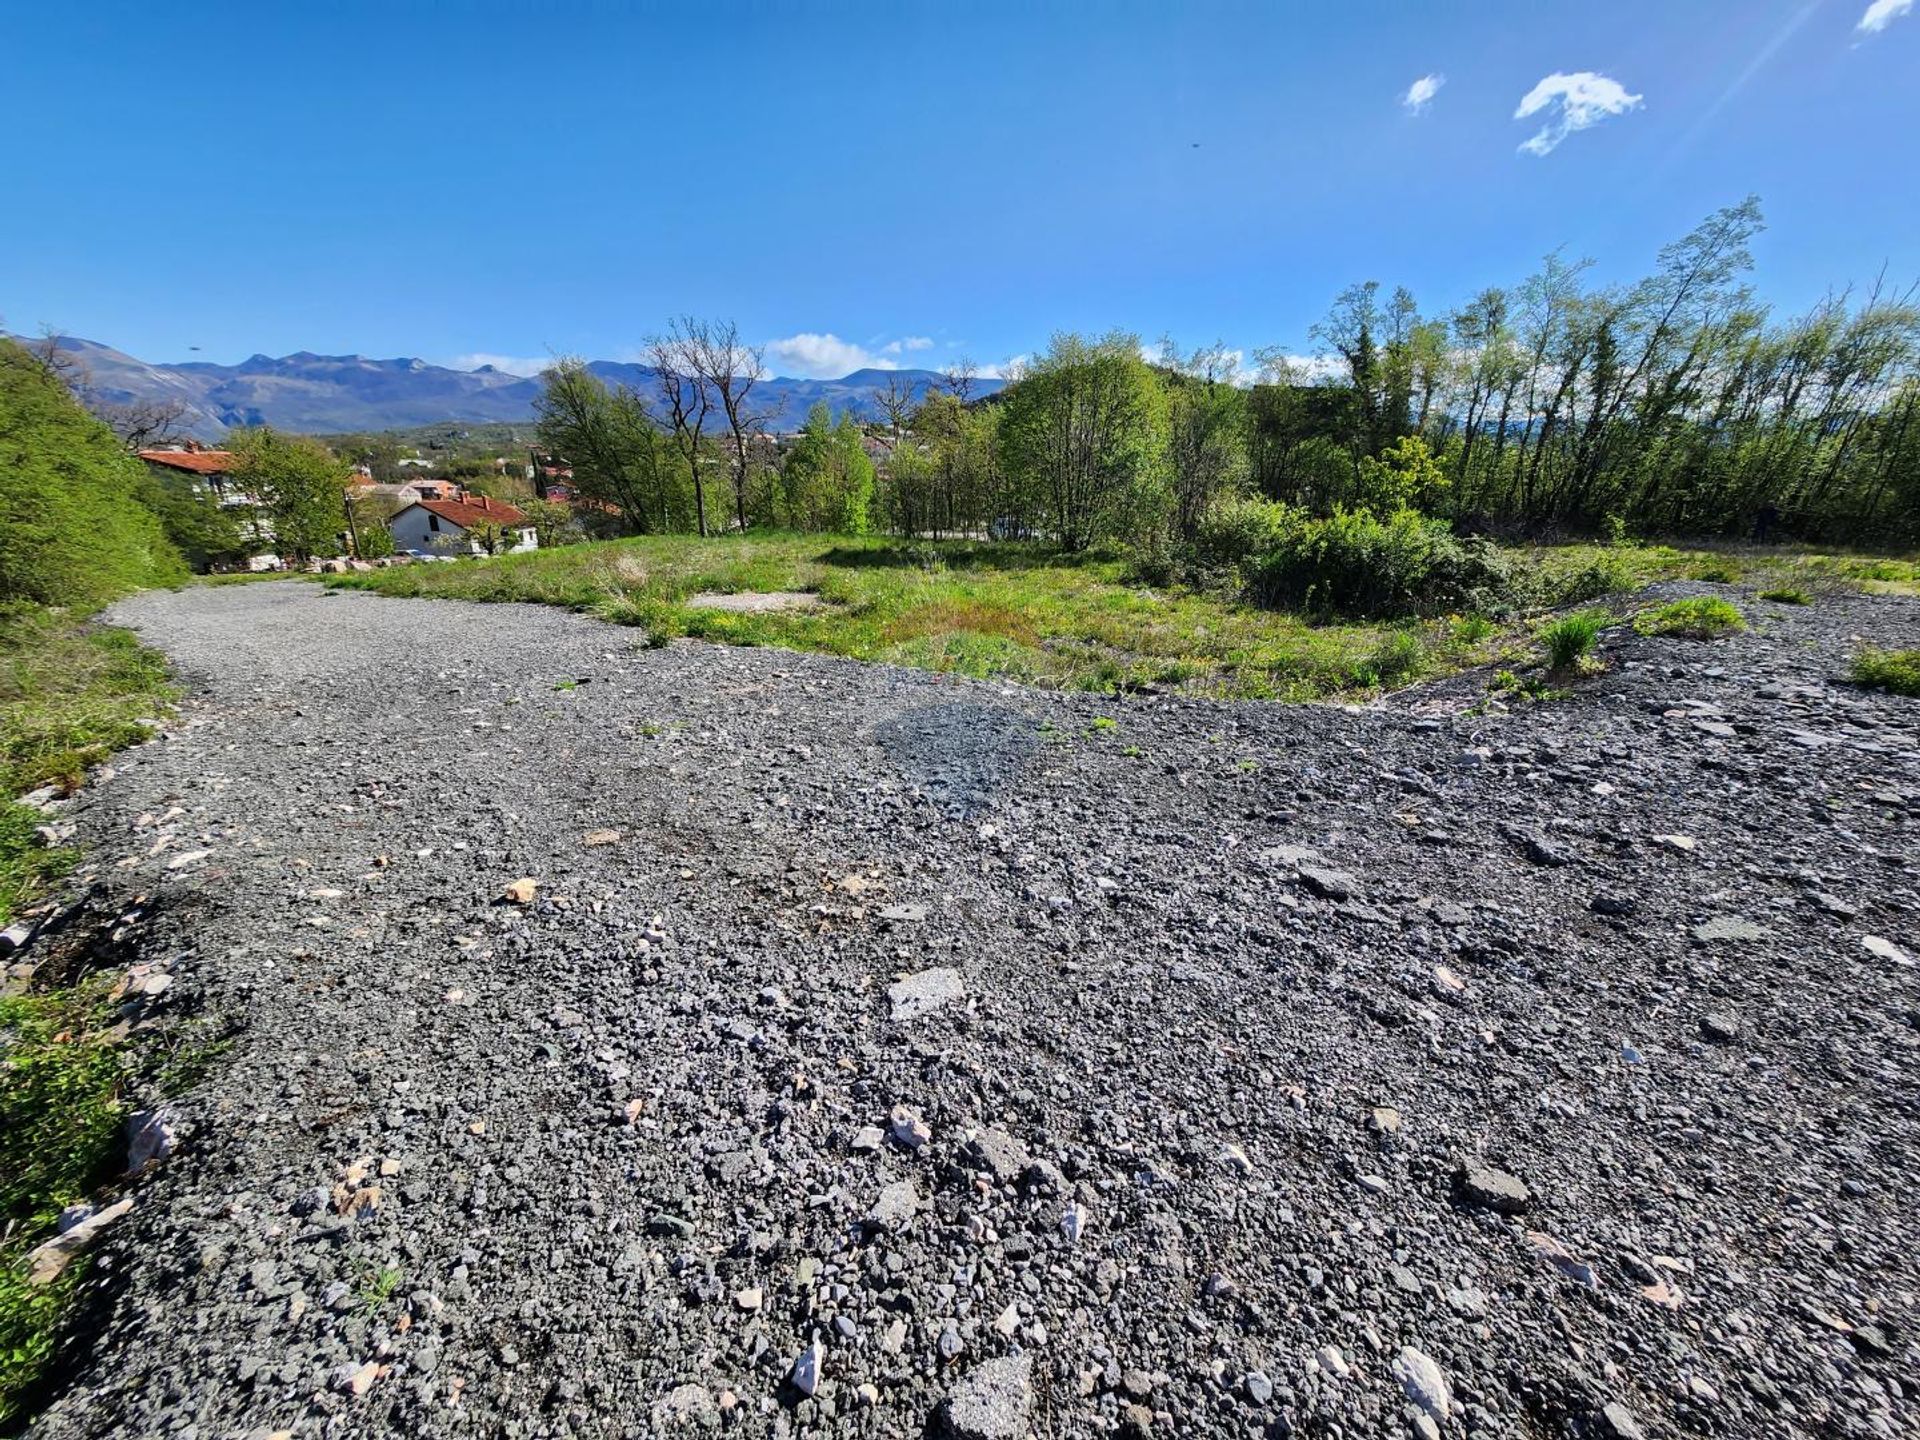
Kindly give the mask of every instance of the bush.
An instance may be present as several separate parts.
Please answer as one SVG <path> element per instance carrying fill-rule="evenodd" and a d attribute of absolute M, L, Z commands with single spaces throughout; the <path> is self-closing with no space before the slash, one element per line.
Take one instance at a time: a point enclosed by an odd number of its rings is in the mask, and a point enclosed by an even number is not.
<path fill-rule="evenodd" d="M 1856 684 L 1866 688 L 1881 689 L 1902 696 L 1920 698 L 1920 649 L 1886 651 L 1869 649 L 1854 657 L 1851 668 L 1852 678 Z"/>
<path fill-rule="evenodd" d="M 1623 592 L 1634 588 L 1637 576 L 1623 554 L 1601 552 L 1584 566 L 1563 577 L 1556 586 L 1553 601 L 1560 604 L 1575 604 Z"/>
<path fill-rule="evenodd" d="M 1426 652 L 1420 637 L 1409 631 L 1401 630 L 1388 634 L 1361 668 L 1360 679 L 1365 683 L 1388 685 L 1408 679 L 1419 672 L 1425 662 Z"/>
<path fill-rule="evenodd" d="M 126 453 L 109 427 L 85 412 L 54 371 L 18 343 L 0 340 L 0 601 L 29 601 L 91 610 L 141 586 L 179 583 L 188 572 L 158 519 L 141 501 L 148 488 L 144 464 Z"/>
<path fill-rule="evenodd" d="M 1735 605 L 1718 597 L 1698 596 L 1672 602 L 1642 615 L 1635 623 L 1636 630 L 1643 635 L 1657 635 L 1704 640 L 1720 637 L 1745 630 L 1745 618 Z"/>
<path fill-rule="evenodd" d="M 1237 496 L 1217 501 L 1202 516 L 1195 534 L 1195 553 L 1201 564 L 1217 568 L 1237 568 L 1275 546 L 1293 518 L 1304 518 L 1299 511 L 1282 503 Z"/>
<path fill-rule="evenodd" d="M 1410 615 L 1446 609 L 1497 609 L 1510 603 L 1519 585 L 1510 557 L 1487 541 L 1457 539 L 1445 523 L 1405 509 L 1380 517 L 1370 510 L 1337 508 L 1323 519 L 1285 505 L 1272 505 L 1253 515 L 1240 515 L 1210 539 L 1219 554 L 1236 547 L 1246 553 L 1239 566 L 1251 598 L 1262 605 L 1364 617 Z"/>
<path fill-rule="evenodd" d="M 1540 637 L 1552 670 L 1562 673 L 1576 668 L 1593 653 L 1600 633 L 1610 622 L 1612 617 L 1605 610 L 1585 610 L 1561 617 L 1544 628 Z"/>

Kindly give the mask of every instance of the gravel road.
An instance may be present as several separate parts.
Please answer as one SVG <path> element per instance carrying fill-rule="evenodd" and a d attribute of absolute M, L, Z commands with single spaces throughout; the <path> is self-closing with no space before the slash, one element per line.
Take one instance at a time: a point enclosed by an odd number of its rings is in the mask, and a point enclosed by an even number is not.
<path fill-rule="evenodd" d="M 283 583 L 139 596 L 113 615 L 171 654 L 191 691 L 177 722 L 73 807 L 100 883 L 147 902 L 142 957 L 172 981 L 143 1003 L 169 1036 L 236 1033 L 211 1074 L 178 1100 L 176 1154 L 142 1180 L 96 1262 L 84 1355 L 32 1432 L 40 1437 L 797 1435 L 1888 1436 L 1920 1434 L 1920 704 L 1848 687 L 1844 663 L 1861 642 L 1916 644 L 1920 602 L 1835 593 L 1804 609 L 1741 600 L 1755 631 L 1713 644 L 1608 633 L 1609 671 L 1562 700 L 1474 717 L 1456 681 L 1360 711 L 1052 694 L 782 652 L 671 645 L 550 609 L 393 600 Z"/>

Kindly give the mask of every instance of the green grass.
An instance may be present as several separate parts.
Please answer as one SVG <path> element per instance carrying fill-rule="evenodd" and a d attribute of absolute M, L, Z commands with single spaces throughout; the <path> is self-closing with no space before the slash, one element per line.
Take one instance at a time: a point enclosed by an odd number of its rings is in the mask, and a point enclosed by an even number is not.
<path fill-rule="evenodd" d="M 148 728 L 141 723 L 163 712 L 173 697 L 162 656 L 140 646 L 130 632 L 92 625 L 65 613 L 38 607 L 0 608 L 0 791 L 14 795 L 48 783 L 76 789 L 87 769 L 120 748 L 146 738 Z"/>
<path fill-rule="evenodd" d="M 1885 690 L 1901 696 L 1920 698 L 1920 649 L 1888 651 L 1870 649 L 1860 653 L 1852 660 L 1851 673 L 1854 682 L 1862 687 Z"/>
<path fill-rule="evenodd" d="M 62 1207 L 87 1196 L 114 1169 L 124 1111 L 121 1095 L 126 1072 L 105 1028 L 112 1022 L 96 985 L 0 998 L 0 1428 L 16 1419 L 52 1355 L 59 1317 L 81 1279 L 85 1264 L 75 1263 L 51 1286 L 33 1287 L 23 1277 L 24 1257 L 50 1230 Z M 46 783 L 75 788 L 89 766 L 150 733 L 143 722 L 164 713 L 172 698 L 163 661 L 126 632 L 95 626 L 73 613 L 37 607 L 0 607 L 0 923 L 5 921 L 75 863 L 75 851 L 41 846 L 35 830 L 45 817 L 10 798 Z"/>
<path fill-rule="evenodd" d="M 1712 596 L 1696 596 L 1668 603 L 1642 614 L 1635 622 L 1635 628 L 1640 634 L 1667 636 L 1703 640 L 1723 637 L 1746 629 L 1746 621 L 1739 609 L 1727 600 Z"/>
<path fill-rule="evenodd" d="M 1590 609 L 1559 617 L 1543 628 L 1539 636 L 1551 670 L 1563 674 L 1574 671 L 1592 656 L 1600 634 L 1613 619 L 1606 610 Z"/>
<path fill-rule="evenodd" d="M 1759 591 L 1758 598 L 1776 603 L 1804 606 L 1812 603 L 1813 596 L 1804 589 L 1789 587 L 1778 587 Z"/>
<path fill-rule="evenodd" d="M 82 1277 L 84 1262 L 75 1262 L 53 1285 L 37 1287 L 26 1282 L 23 1265 L 28 1252 L 44 1237 L 63 1208 L 87 1197 L 115 1168 L 124 1113 L 121 1092 L 123 1073 L 116 1051 L 102 1032 L 112 1016 L 104 1012 L 97 986 L 54 993 L 0 998 L 0 1223 L 7 1238 L 0 1240 L 0 1427 L 11 1424 L 51 1358 L 58 1317 Z"/>
<path fill-rule="evenodd" d="M 172 698 L 162 657 L 139 646 L 129 632 L 92 626 L 66 613 L 38 607 L 0 608 L 0 924 L 74 862 L 70 850 L 41 847 L 34 832 L 44 817 L 10 798 L 45 784 L 75 789 L 89 767 L 123 746 L 147 738 L 147 721 L 164 712 Z"/>
<path fill-rule="evenodd" d="M 780 647 L 1052 687 L 1109 693 L 1152 687 L 1218 698 L 1297 700 L 1354 698 L 1468 667 L 1522 658 L 1533 639 L 1524 618 L 1440 617 L 1412 622 L 1315 622 L 1200 587 L 1143 584 L 1119 553 L 1062 554 L 1037 545 L 756 533 L 706 540 L 683 536 L 644 537 L 500 557 L 327 576 L 328 585 L 386 594 L 565 606 L 646 630 L 650 644 L 688 637 L 729 644 Z M 1668 579 L 1695 578 L 1798 585 L 1892 585 L 1920 570 L 1910 561 L 1772 548 L 1581 545 L 1524 547 L 1513 552 L 1543 605 L 1577 604 Z M 743 614 L 688 607 L 688 597 L 703 592 L 798 591 L 817 594 L 829 604 L 817 609 Z"/>

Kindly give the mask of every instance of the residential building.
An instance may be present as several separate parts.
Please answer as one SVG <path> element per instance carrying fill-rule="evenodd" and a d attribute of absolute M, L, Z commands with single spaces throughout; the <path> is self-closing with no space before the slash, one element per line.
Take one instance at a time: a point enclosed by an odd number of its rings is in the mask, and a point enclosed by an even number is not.
<path fill-rule="evenodd" d="M 455 499 L 423 499 L 404 506 L 387 523 L 398 553 L 421 552 L 453 555 L 490 553 L 483 535 L 497 535 L 493 553 L 538 549 L 538 532 L 532 521 L 520 510 L 504 502 L 462 491 Z"/>

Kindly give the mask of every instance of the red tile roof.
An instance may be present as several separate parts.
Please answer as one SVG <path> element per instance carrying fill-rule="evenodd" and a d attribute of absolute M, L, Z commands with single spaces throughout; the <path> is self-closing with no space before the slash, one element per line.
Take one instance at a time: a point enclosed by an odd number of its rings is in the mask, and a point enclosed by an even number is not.
<path fill-rule="evenodd" d="M 504 502 L 477 495 L 469 495 L 459 500 L 423 500 L 416 502 L 418 506 L 465 529 L 488 523 L 505 526 L 522 526 L 530 523 L 523 512 Z"/>
<path fill-rule="evenodd" d="M 144 461 L 202 475 L 226 473 L 233 469 L 235 458 L 233 453 L 219 450 L 172 451 L 168 450 L 141 450 L 138 455 Z"/>

